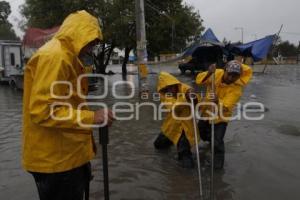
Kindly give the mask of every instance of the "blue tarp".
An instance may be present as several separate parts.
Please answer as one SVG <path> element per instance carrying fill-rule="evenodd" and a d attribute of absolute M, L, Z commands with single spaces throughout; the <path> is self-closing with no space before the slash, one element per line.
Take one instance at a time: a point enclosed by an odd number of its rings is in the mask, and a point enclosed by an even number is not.
<path fill-rule="evenodd" d="M 192 56 L 193 52 L 200 47 L 204 46 L 203 45 L 203 43 L 209 43 L 213 45 L 218 45 L 222 46 L 223 45 L 217 38 L 211 29 L 209 29 L 211 28 L 207 29 L 205 33 L 201 36 L 201 41 L 197 43 L 195 43 L 188 48 L 187 48 L 183 54 L 183 57 L 190 56 Z"/>
<path fill-rule="evenodd" d="M 231 54 L 234 55 L 238 54 L 239 55 L 245 56 L 252 57 L 255 62 L 259 61 L 265 58 L 267 55 L 272 45 L 274 40 L 276 37 L 276 35 L 270 35 L 258 40 L 253 41 L 245 44 L 231 44 L 224 46 L 224 44 L 220 42 L 211 29 L 210 28 L 201 36 L 201 40 L 196 43 L 195 43 L 185 50 L 183 54 L 183 57 L 190 56 L 194 55 L 193 54 L 198 48 L 203 47 L 204 42 L 205 43 L 209 43 L 213 46 L 218 46 L 222 49 L 224 54 L 227 55 Z"/>
<path fill-rule="evenodd" d="M 201 39 L 205 41 L 217 42 L 218 43 L 220 42 L 211 29 L 210 27 L 209 29 L 207 29 L 205 33 L 202 35 Z"/>
<path fill-rule="evenodd" d="M 247 56 L 251 56 L 255 62 L 259 61 L 265 58 L 267 55 L 271 47 L 276 36 L 277 35 L 269 35 L 264 38 L 257 40 L 244 44 L 234 46 L 234 48 L 238 49 L 239 52 L 243 55 Z"/>

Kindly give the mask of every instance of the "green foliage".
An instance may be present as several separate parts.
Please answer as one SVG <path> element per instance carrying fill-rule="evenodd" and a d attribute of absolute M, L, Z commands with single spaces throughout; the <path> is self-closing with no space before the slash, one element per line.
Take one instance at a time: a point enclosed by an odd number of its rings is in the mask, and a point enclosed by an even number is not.
<path fill-rule="evenodd" d="M 9 3 L 5 1 L 0 1 L 0 22 L 2 23 L 7 21 L 8 17 L 10 14 L 11 13 L 11 9 Z"/>
<path fill-rule="evenodd" d="M 83 0 L 30 0 L 26 0 L 24 5 L 21 8 L 21 14 L 25 17 L 27 21 L 26 23 L 27 27 L 47 28 L 51 28 L 59 25 L 62 23 L 66 16 L 75 11 L 84 9 L 89 11 L 93 11 L 95 7 L 95 1 Z"/>
<path fill-rule="evenodd" d="M 279 44 L 274 47 L 275 56 L 279 55 L 278 54 L 278 53 L 283 56 L 285 57 L 296 56 L 299 54 L 299 51 L 297 46 L 292 43 L 291 43 L 288 41 L 281 41 Z"/>
<path fill-rule="evenodd" d="M 159 55 L 160 53 L 164 53 L 179 52 L 186 47 L 187 42 L 193 41 L 197 37 L 198 37 L 203 30 L 202 21 L 199 13 L 195 11 L 193 7 L 182 3 L 182 0 L 167 0 L 163 1 L 157 0 L 145 0 L 147 32 L 148 48 L 149 53 L 150 57 Z M 172 44 L 172 24 L 175 24 L 175 29 L 173 45 Z"/>
<path fill-rule="evenodd" d="M 102 20 L 104 24 L 103 27 L 104 33 L 106 37 L 108 42 L 116 44 L 119 48 L 124 49 L 122 48 L 129 47 L 134 48 L 136 39 L 135 32 L 136 32 L 135 27 L 135 14 L 134 10 L 135 6 L 135 0 L 112 0 L 105 3 L 106 10 L 98 13 Z"/>
<path fill-rule="evenodd" d="M 0 23 L 0 40 L 17 40 L 19 39 L 16 35 L 13 29 L 11 24 L 5 23 L 6 24 Z"/>
<path fill-rule="evenodd" d="M 15 33 L 15 32 L 12 27 L 12 26 L 8 20 L 8 16 L 10 15 L 11 11 L 11 9 L 9 3 L 5 1 L 0 1 L 0 40 L 17 40 L 18 38 Z"/>
<path fill-rule="evenodd" d="M 135 12 L 135 0 L 99 0 L 95 1 L 87 0 L 26 0 L 22 8 L 21 13 L 27 18 L 27 26 L 43 28 L 49 28 L 55 26 L 60 25 L 67 15 L 77 10 L 84 9 L 92 13 L 101 19 L 101 21 L 105 42 L 123 49 L 127 47 L 132 49 L 136 47 Z M 149 56 L 159 55 L 159 53 L 178 52 L 185 48 L 187 42 L 192 40 L 199 35 L 203 29 L 202 25 L 202 21 L 198 12 L 192 7 L 182 3 L 182 0 L 145 0 L 146 20 L 146 26 Z M 174 42 L 172 47 L 172 23 L 176 24 L 175 25 Z M 153 6 L 160 11 L 156 11 L 152 8 Z"/>

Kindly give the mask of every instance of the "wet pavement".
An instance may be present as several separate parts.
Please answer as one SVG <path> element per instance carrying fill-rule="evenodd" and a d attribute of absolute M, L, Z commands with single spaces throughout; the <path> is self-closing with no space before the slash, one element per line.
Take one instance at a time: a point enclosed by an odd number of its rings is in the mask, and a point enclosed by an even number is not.
<path fill-rule="evenodd" d="M 300 66 L 273 66 L 268 68 L 266 74 L 256 73 L 250 85 L 246 88 L 241 103 L 252 101 L 261 102 L 267 107 L 264 119 L 259 121 L 249 121 L 244 119 L 230 123 L 225 137 L 226 153 L 225 170 L 215 174 L 215 195 L 217 200 L 260 200 L 271 199 L 275 200 L 290 199 L 300 199 L 300 186 L 300 107 L 298 103 L 300 95 Z M 141 110 L 139 120 L 121 121 L 116 121 L 110 129 L 110 143 L 108 147 L 109 159 L 110 191 L 111 199 L 124 199 L 131 200 L 136 199 L 155 200 L 162 199 L 186 200 L 199 199 L 197 173 L 196 169 L 191 170 L 183 169 L 177 164 L 175 146 L 170 151 L 162 153 L 157 151 L 153 148 L 153 142 L 160 130 L 161 121 L 153 120 L 153 108 L 145 106 Z M 34 181 L 30 175 L 21 169 L 21 135 L 22 105 L 22 92 L 13 90 L 4 85 L 0 85 L 0 199 L 22 200 L 27 199 L 33 200 L 38 199 Z M 92 161 L 94 178 L 91 184 L 91 199 L 103 199 L 103 183 L 101 155 L 101 146 L 98 146 L 98 156 Z M 193 84 L 193 75 L 180 75 L 176 67 L 168 66 L 152 66 L 149 81 L 151 91 L 155 90 L 157 72 L 164 70 L 170 72 L 186 83 Z M 135 88 L 135 97 L 127 100 L 117 100 L 113 98 L 111 91 L 104 101 L 110 106 L 119 101 L 134 103 L 139 102 L 137 88 Z M 109 77 L 109 87 L 114 81 L 122 80 L 120 67 L 115 66 L 110 68 L 118 74 Z M 129 74 L 126 79 L 137 85 L 137 76 L 134 67 L 129 67 Z M 120 95 L 128 95 L 132 87 L 125 85 L 116 87 L 116 92 Z M 204 179 L 204 189 L 207 189 L 209 174 L 205 170 Z M 101 86 L 93 94 L 101 93 Z M 97 131 L 94 131 L 95 137 L 98 138 Z M 261 71 L 261 67 L 256 67 L 257 71 Z M 147 100 L 152 102 L 153 98 Z"/>

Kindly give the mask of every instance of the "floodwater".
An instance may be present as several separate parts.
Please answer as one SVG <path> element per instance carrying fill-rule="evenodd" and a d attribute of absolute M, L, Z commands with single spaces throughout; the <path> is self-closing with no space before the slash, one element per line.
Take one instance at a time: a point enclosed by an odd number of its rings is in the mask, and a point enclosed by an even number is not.
<path fill-rule="evenodd" d="M 245 119 L 233 121 L 229 124 L 225 138 L 226 148 L 225 170 L 215 173 L 215 198 L 219 200 L 265 200 L 300 199 L 300 110 L 300 66 L 270 66 L 266 74 L 256 73 L 250 85 L 245 90 L 241 103 L 254 102 L 263 103 L 266 107 L 263 120 L 251 121 Z M 157 151 L 153 148 L 153 142 L 160 130 L 161 121 L 153 119 L 153 108 L 145 106 L 141 110 L 139 120 L 116 121 L 110 129 L 110 142 L 108 147 L 110 188 L 111 199 L 144 200 L 158 200 L 162 199 L 187 200 L 199 199 L 199 189 L 196 169 L 189 170 L 179 167 L 176 160 L 176 148 L 173 147 L 170 151 L 162 153 Z M 0 85 L 0 199 L 23 200 L 23 199 L 34 200 L 38 199 L 37 193 L 33 179 L 29 174 L 23 171 L 20 163 L 21 143 L 22 92 L 13 90 L 4 85 Z M 94 178 L 91 184 L 91 199 L 103 199 L 103 183 L 101 153 L 101 146 L 98 146 L 98 156 L 92 161 Z M 157 73 L 162 70 L 170 72 L 186 83 L 193 84 L 193 77 L 189 75 L 180 75 L 176 67 L 156 66 L 151 69 L 149 80 L 151 92 L 155 89 Z M 118 80 L 122 80 L 120 73 L 109 77 L 109 94 L 107 98 L 99 101 L 104 102 L 111 106 L 118 102 L 140 103 L 153 101 L 152 96 L 147 100 L 139 101 L 136 89 L 134 97 L 130 99 L 116 100 L 112 95 L 111 89 L 112 83 Z M 131 85 L 120 85 L 115 87 L 118 95 L 129 95 L 132 90 Z M 126 79 L 137 85 L 137 74 L 130 72 Z M 208 188 L 208 171 L 204 169 L 203 174 L 204 190 Z M 114 66 L 110 70 L 120 72 L 120 67 Z M 103 88 L 101 87 L 92 94 L 100 94 Z M 134 67 L 129 67 L 129 71 L 135 71 Z M 94 133 L 97 140 L 98 137 L 97 129 Z M 259 113 L 251 113 L 255 115 Z"/>

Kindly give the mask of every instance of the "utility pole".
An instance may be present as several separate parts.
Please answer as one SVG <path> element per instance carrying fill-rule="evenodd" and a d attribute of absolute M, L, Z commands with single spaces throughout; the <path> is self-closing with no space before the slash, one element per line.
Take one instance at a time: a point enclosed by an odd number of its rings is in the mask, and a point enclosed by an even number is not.
<path fill-rule="evenodd" d="M 144 4 L 144 0 L 135 0 L 135 5 L 136 21 L 136 25 L 137 45 L 137 60 L 138 70 L 139 88 L 140 92 L 144 92 L 148 90 L 148 86 L 147 82 L 146 77 L 142 77 L 140 71 L 142 67 L 144 67 L 148 60 L 147 49 L 146 31 L 145 28 L 145 19 Z"/>

